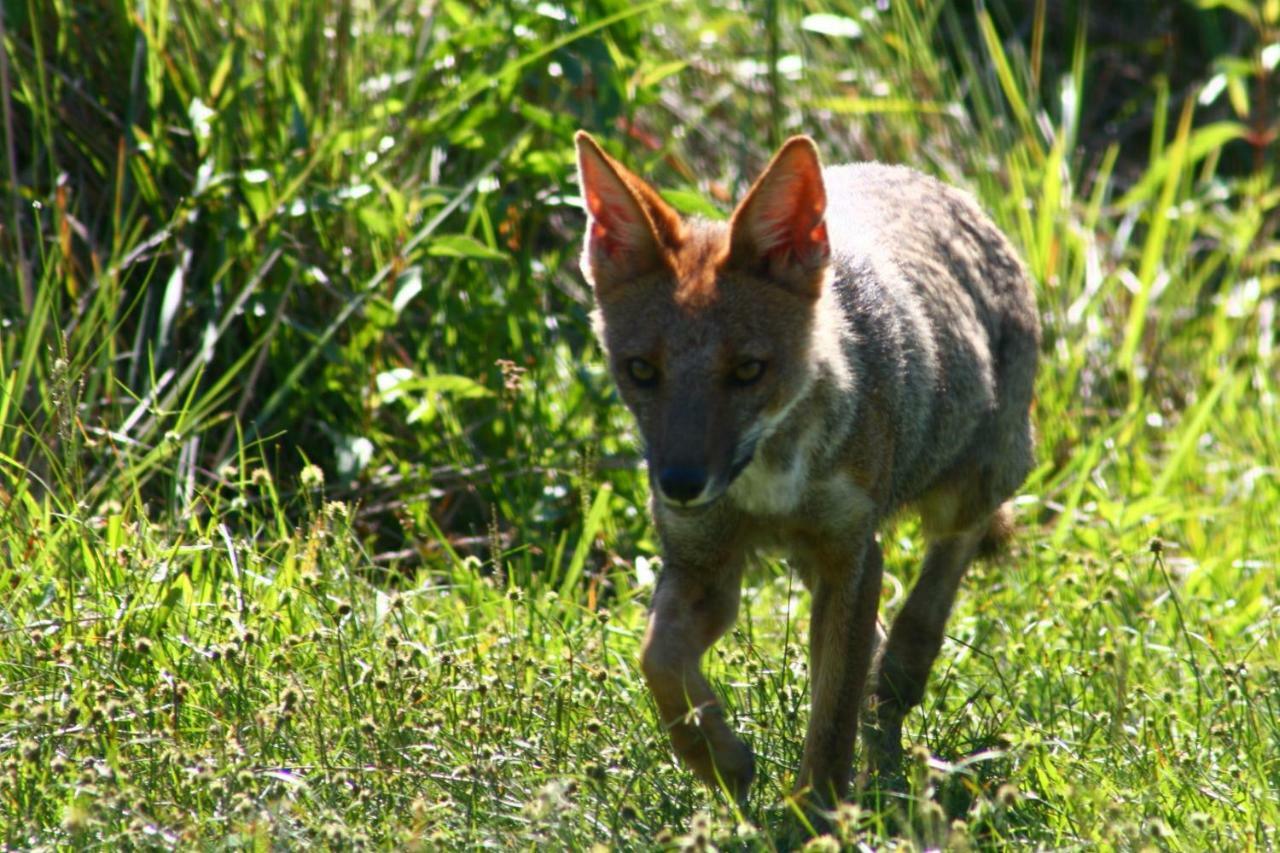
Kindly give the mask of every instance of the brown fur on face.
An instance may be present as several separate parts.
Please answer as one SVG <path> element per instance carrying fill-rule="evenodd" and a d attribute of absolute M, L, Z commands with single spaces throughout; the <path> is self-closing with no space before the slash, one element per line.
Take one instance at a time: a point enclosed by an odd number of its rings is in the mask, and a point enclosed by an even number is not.
<path fill-rule="evenodd" d="M 723 225 L 699 223 L 679 251 L 671 253 L 671 268 L 697 270 L 682 278 L 670 273 L 654 275 L 615 290 L 599 306 L 598 324 L 622 397 L 638 419 L 651 469 L 656 472 L 674 465 L 706 468 L 713 498 L 729 487 L 735 462 L 753 454 L 763 420 L 784 411 L 812 380 L 807 353 L 816 304 L 812 300 L 724 267 L 728 231 Z M 658 389 L 646 389 L 629 379 L 627 363 L 641 357 L 654 365 L 663 379 Z M 735 367 L 747 361 L 763 361 L 765 371 L 757 383 L 742 388 L 732 380 Z M 720 264 L 697 266 L 704 257 L 720 257 Z M 793 332 L 785 337 L 773 333 L 779 324 Z"/>
<path fill-rule="evenodd" d="M 772 420 L 785 411 L 812 381 L 808 349 L 829 253 L 822 213 L 826 202 L 813 145 L 799 140 L 783 148 L 737 209 L 731 223 L 685 222 L 651 189 L 583 135 L 579 139 L 582 180 L 593 221 L 587 237 L 583 267 L 598 297 L 597 326 L 623 397 L 638 419 L 652 470 L 689 469 L 704 473 L 708 486 L 698 502 L 716 501 L 754 454 L 755 446 Z M 629 380 L 628 364 L 639 358 L 656 369 L 661 381 L 653 388 Z M 765 365 L 757 382 L 735 382 L 736 371 L 752 361 Z"/>

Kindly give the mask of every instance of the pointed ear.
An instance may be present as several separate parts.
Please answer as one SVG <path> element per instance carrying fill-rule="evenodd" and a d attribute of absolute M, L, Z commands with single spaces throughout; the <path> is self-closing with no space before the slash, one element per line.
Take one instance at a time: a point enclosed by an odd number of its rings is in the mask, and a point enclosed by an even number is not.
<path fill-rule="evenodd" d="M 819 295 L 830 250 L 825 220 L 826 198 L 817 148 L 809 137 L 798 136 L 786 141 L 734 212 L 730 228 L 730 251 L 727 265 L 734 268 L 762 272 L 795 292 L 815 297 Z"/>
<path fill-rule="evenodd" d="M 667 255 L 684 241 L 685 229 L 679 215 L 647 184 L 605 153 L 592 137 L 582 130 L 576 134 L 579 179 L 585 207 L 589 220 L 582 262 L 583 273 L 599 292 L 668 266 Z"/>

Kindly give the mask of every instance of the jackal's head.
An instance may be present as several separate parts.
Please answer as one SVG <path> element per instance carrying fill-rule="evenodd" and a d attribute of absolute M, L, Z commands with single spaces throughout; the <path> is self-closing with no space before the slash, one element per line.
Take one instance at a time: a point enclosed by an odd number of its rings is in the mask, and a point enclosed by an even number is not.
<path fill-rule="evenodd" d="M 792 138 L 780 149 L 727 223 L 683 219 L 656 191 L 607 155 L 590 136 L 581 131 L 576 137 L 581 188 L 589 221 L 581 267 L 596 291 L 596 325 L 622 396 L 640 424 L 656 495 L 670 507 L 691 509 L 715 502 L 751 460 L 757 444 L 808 390 L 816 367 L 812 344 L 817 304 L 824 288 L 830 251 L 825 223 L 826 199 L 816 147 L 807 137 Z"/>

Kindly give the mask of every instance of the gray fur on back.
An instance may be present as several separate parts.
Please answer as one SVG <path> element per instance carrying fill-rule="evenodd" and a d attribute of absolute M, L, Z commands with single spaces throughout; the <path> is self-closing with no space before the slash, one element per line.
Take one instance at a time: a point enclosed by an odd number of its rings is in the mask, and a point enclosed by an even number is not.
<path fill-rule="evenodd" d="M 826 219 L 832 248 L 835 289 L 844 315 L 843 348 L 859 387 L 854 395 L 821 394 L 838 407 L 853 433 L 844 443 L 858 444 L 856 431 L 864 413 L 849 407 L 885 406 L 894 435 L 890 508 L 918 498 L 955 475 L 973 478 L 967 489 L 977 511 L 991 511 L 1020 485 L 1033 464 L 1029 413 L 1040 329 L 1034 301 L 1022 266 L 1010 244 L 968 194 L 905 167 L 869 163 L 838 166 L 824 170 L 828 204 Z"/>

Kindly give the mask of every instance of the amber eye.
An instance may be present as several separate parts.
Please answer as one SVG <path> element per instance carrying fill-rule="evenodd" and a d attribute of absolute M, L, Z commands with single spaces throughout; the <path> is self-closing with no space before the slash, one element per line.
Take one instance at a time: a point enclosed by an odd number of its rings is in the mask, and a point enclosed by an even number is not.
<path fill-rule="evenodd" d="M 734 384 L 746 386 L 757 382 L 764 373 L 766 365 L 764 361 L 757 359 L 749 359 L 738 364 L 734 369 L 732 375 L 732 380 Z"/>
<path fill-rule="evenodd" d="M 640 387 L 652 387 L 657 384 L 659 376 L 658 368 L 643 358 L 632 358 L 627 361 L 627 371 L 631 379 Z"/>

